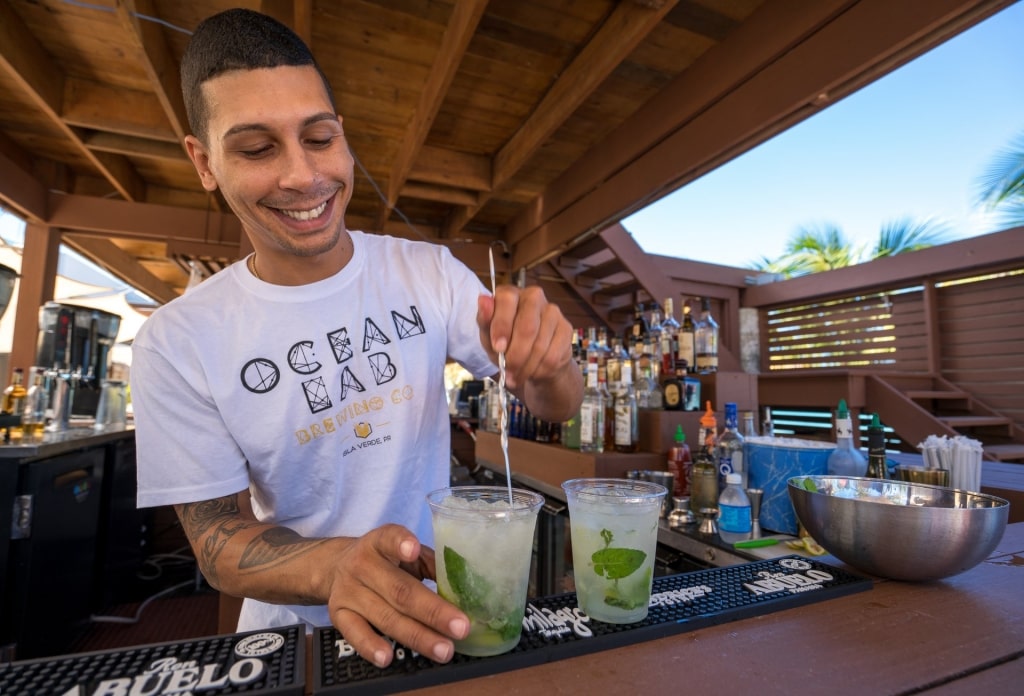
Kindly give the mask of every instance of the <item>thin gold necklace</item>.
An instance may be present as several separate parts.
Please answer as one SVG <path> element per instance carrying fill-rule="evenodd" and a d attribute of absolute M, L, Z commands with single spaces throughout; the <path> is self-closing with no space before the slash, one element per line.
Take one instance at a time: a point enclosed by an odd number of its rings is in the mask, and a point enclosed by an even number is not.
<path fill-rule="evenodd" d="M 256 279 L 262 281 L 262 279 L 256 268 L 255 257 L 255 253 L 249 257 L 248 265 L 249 269 Z"/>

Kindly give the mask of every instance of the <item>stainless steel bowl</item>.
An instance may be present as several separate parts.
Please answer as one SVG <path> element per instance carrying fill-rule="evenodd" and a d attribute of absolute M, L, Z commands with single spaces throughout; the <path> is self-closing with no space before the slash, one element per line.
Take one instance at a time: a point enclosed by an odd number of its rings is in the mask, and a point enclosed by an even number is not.
<path fill-rule="evenodd" d="M 900 580 L 919 581 L 939 579 L 966 571 L 984 560 L 1000 542 L 1007 523 L 1009 502 L 990 495 L 902 481 L 832 476 L 801 476 L 788 479 L 788 492 L 798 518 L 809 533 L 825 550 L 856 569 L 878 576 Z M 804 487 L 806 480 L 812 481 L 815 492 Z"/>

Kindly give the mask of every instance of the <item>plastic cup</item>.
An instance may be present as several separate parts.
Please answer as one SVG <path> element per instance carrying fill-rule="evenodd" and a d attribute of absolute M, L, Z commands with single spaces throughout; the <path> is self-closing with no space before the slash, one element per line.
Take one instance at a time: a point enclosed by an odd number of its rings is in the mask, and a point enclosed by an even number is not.
<path fill-rule="evenodd" d="M 569 510 L 574 572 L 578 605 L 591 618 L 609 623 L 622 624 L 640 622 L 647 616 L 652 585 L 658 526 L 663 500 L 668 492 L 666 487 L 656 483 L 639 480 L 596 478 L 566 480 L 562 485 L 566 494 Z"/>
<path fill-rule="evenodd" d="M 431 509 L 435 541 L 436 575 L 439 594 L 467 614 L 471 623 L 470 633 L 465 639 L 455 641 L 455 651 L 468 656 L 491 656 L 511 651 L 520 641 L 528 588 L 537 515 L 544 502 L 543 495 L 520 489 L 512 489 L 512 503 L 510 507 L 508 488 L 487 486 L 462 486 L 432 491 L 426 498 Z"/>

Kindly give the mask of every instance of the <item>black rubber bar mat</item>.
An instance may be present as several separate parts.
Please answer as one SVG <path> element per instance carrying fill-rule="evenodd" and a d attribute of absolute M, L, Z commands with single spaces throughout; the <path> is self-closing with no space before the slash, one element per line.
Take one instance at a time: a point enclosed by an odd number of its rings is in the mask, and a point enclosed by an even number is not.
<path fill-rule="evenodd" d="M 590 619 L 578 609 L 575 592 L 529 600 L 520 643 L 510 652 L 494 657 L 470 657 L 456 654 L 451 662 L 442 666 L 399 645 L 391 665 L 383 670 L 354 654 L 336 628 L 316 628 L 313 640 L 313 685 L 315 694 L 384 694 L 452 682 L 540 664 L 640 642 L 869 590 L 872 580 L 799 555 L 655 578 L 648 617 L 642 622 L 619 626 Z"/>
<path fill-rule="evenodd" d="M 306 633 L 303 625 L 141 646 L 131 648 L 85 653 L 0 664 L 0 694 L 7 696 L 88 696 L 116 694 L 190 694 L 206 696 L 243 693 L 261 696 L 304 695 L 306 668 Z"/>

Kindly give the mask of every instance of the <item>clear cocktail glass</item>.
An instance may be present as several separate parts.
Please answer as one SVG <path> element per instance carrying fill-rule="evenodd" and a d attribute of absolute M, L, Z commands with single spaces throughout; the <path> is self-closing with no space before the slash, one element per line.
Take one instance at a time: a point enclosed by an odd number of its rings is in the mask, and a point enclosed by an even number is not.
<path fill-rule="evenodd" d="M 601 478 L 570 479 L 562 484 L 568 502 L 576 593 L 579 606 L 589 617 L 608 623 L 623 624 L 641 621 L 647 616 L 651 594 L 658 525 L 663 499 L 669 491 L 660 484 L 638 480 Z"/>
<path fill-rule="evenodd" d="M 508 487 L 460 486 L 433 491 L 426 496 L 432 512 L 438 593 L 459 608 L 470 617 L 471 629 L 467 638 L 455 642 L 455 650 L 463 655 L 478 656 L 498 655 L 512 650 L 519 643 L 526 603 L 537 514 L 544 502 L 543 495 L 520 489 L 511 489 L 512 502 L 510 507 Z"/>

